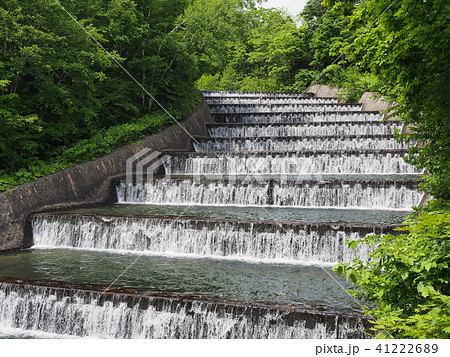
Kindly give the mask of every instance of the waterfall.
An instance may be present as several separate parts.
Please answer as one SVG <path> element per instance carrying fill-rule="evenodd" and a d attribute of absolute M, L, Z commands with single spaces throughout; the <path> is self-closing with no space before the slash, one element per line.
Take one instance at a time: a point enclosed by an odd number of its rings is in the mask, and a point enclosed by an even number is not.
<path fill-rule="evenodd" d="M 370 250 L 368 246 L 361 245 L 355 250 L 349 249 L 345 244 L 345 239 L 358 240 L 370 234 L 392 233 L 390 228 L 384 229 L 377 227 L 350 225 L 310 224 L 283 224 L 256 222 L 202 220 L 194 219 L 172 219 L 152 217 L 118 217 L 71 215 L 37 215 L 32 220 L 34 242 L 37 247 L 68 248 L 154 253 L 225 259 L 301 264 L 310 263 L 332 263 L 349 262 L 357 257 L 366 261 Z"/>
<path fill-rule="evenodd" d="M 132 291 L 128 294 L 96 291 L 92 288 L 79 290 L 66 287 L 61 288 L 26 284 L 0 283 L 0 331 L 5 328 L 13 328 L 28 331 L 42 331 L 46 333 L 70 336 L 106 338 L 363 338 L 362 328 L 365 324 L 359 315 L 328 313 L 290 307 L 283 308 L 260 305 L 251 305 L 213 301 L 204 301 L 186 296 L 165 297 L 161 296 L 150 296 Z"/>
<path fill-rule="evenodd" d="M 339 180 L 327 182 L 307 181 L 295 182 L 289 181 L 283 182 L 255 180 L 249 181 L 234 180 L 230 181 L 222 180 L 206 180 L 174 179 L 170 180 L 158 179 L 142 185 L 130 185 L 123 182 L 117 186 L 118 203 L 173 204 L 206 205 L 287 206 L 302 207 L 324 207 L 392 209 L 409 210 L 412 206 L 419 205 L 421 196 L 417 189 L 418 181 L 391 181 L 385 180 L 361 181 L 355 180 L 351 181 Z"/>
<path fill-rule="evenodd" d="M 361 123 L 347 122 L 345 123 L 320 123 L 320 126 L 316 123 L 298 124 L 293 123 L 289 124 L 259 125 L 252 124 L 242 125 L 237 124 L 235 125 L 208 125 L 208 132 L 211 137 L 218 138 L 243 138 L 247 137 L 251 138 L 264 137 L 292 137 L 315 136 L 336 136 L 340 137 L 345 136 L 368 135 L 393 135 L 396 129 L 400 131 L 401 125 L 395 122 L 371 122 Z"/>
<path fill-rule="evenodd" d="M 396 234 L 395 225 L 423 198 L 418 189 L 419 180 L 410 178 L 422 172 L 403 161 L 409 146 L 394 141 L 394 133 L 403 125 L 397 121 L 384 121 L 381 112 L 362 111 L 362 105 L 341 103 L 334 98 L 316 98 L 312 94 L 206 91 L 204 97 L 211 110 L 214 123 L 206 125 L 210 137 L 200 137 L 192 142 L 196 152 L 166 152 L 168 160 L 164 162 L 165 175 L 136 185 L 119 180 L 116 186 L 117 205 L 86 208 L 71 211 L 35 214 L 31 219 L 34 249 L 16 257 L 13 271 L 11 261 L 0 267 L 0 274 L 16 274 L 16 279 L 0 278 L 0 336 L 85 337 L 110 338 L 364 338 L 369 325 L 334 279 L 329 268 L 332 264 L 349 262 L 356 258 L 367 261 L 373 248 L 360 243 L 355 250 L 347 248 L 346 240 L 355 241 L 371 235 Z M 114 284 L 107 289 L 98 284 L 109 284 L 109 277 Z"/>
<path fill-rule="evenodd" d="M 217 113 L 213 114 L 214 122 L 220 124 L 269 124 L 284 123 L 288 124 L 295 123 L 317 123 L 366 122 L 381 121 L 384 117 L 378 112 L 360 112 L 356 111 L 338 112 L 326 112 L 328 113 L 318 112 L 304 111 L 291 113 L 290 112 L 276 113 L 272 112 L 247 114 L 243 113 L 239 114 L 227 113 Z"/>
<path fill-rule="evenodd" d="M 258 137 L 243 139 L 225 138 L 203 139 L 197 139 L 198 143 L 194 142 L 193 144 L 197 152 L 229 151 L 263 152 L 274 151 L 279 151 L 291 152 L 307 150 L 315 150 L 330 151 L 339 149 L 342 150 L 361 150 L 376 149 L 389 150 L 404 149 L 408 147 L 405 144 L 394 141 L 392 136 L 372 136 L 362 137 L 343 137 L 339 138 L 333 137 L 300 137 L 294 138 L 272 137 Z"/>
<path fill-rule="evenodd" d="M 269 92 L 252 92 L 230 91 L 213 91 L 203 91 L 202 94 L 206 100 L 213 98 L 233 98 L 234 100 L 244 98 L 268 98 L 272 99 L 289 98 L 299 99 L 308 98 L 315 98 L 314 94 L 310 93 L 291 93 Z"/>
<path fill-rule="evenodd" d="M 191 204 L 224 205 L 228 204 L 237 205 L 269 205 L 267 193 L 269 187 L 269 183 L 262 183 L 254 182 L 244 185 L 237 183 L 232 183 L 216 181 L 206 181 L 200 184 L 187 179 L 185 180 L 156 180 L 143 185 L 128 185 L 123 182 L 117 186 L 117 195 L 119 203 L 141 203 L 152 204 L 156 203 L 173 204 Z"/>
<path fill-rule="evenodd" d="M 290 97 L 282 98 L 257 98 L 253 97 L 247 98 L 224 97 L 220 98 L 214 98 L 205 98 L 206 102 L 210 105 L 225 105 L 229 104 L 234 105 L 283 105 L 296 104 L 300 105 L 309 104 L 338 104 L 337 99 L 327 98 L 288 98 Z"/>
<path fill-rule="evenodd" d="M 188 153 L 171 153 L 168 161 L 163 164 L 168 175 L 187 174 L 213 174 L 220 173 L 224 175 L 237 174 L 323 174 L 327 173 L 366 174 L 397 174 L 422 173 L 415 166 L 405 163 L 402 157 L 406 152 L 393 150 L 379 151 L 352 151 L 285 153 L 198 153 L 194 154 Z"/>
<path fill-rule="evenodd" d="M 229 114 L 236 113 L 270 113 L 311 112 L 320 112 L 324 113 L 331 112 L 338 112 L 361 111 L 361 105 L 357 104 L 322 104 L 319 103 L 315 104 L 243 104 L 226 104 L 210 105 L 211 112 L 212 114 L 221 113 L 225 113 Z"/>

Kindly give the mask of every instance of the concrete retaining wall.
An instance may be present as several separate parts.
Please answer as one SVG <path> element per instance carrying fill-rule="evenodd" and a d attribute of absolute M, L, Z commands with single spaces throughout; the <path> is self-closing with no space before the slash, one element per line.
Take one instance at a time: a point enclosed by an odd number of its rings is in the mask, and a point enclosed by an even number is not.
<path fill-rule="evenodd" d="M 138 144 L 124 146 L 115 150 L 110 154 L 96 160 L 84 163 L 76 166 L 19 186 L 9 191 L 0 194 L 0 251 L 29 247 L 32 243 L 30 228 L 26 223 L 31 214 L 53 210 L 73 208 L 108 203 L 112 181 L 126 175 L 126 160 L 146 147 L 159 151 L 168 150 L 193 151 L 191 139 L 185 131 L 176 124 L 156 134 L 140 140 Z M 205 123 L 212 123 L 210 111 L 204 100 L 182 123 L 183 127 L 193 136 L 203 136 L 207 135 Z"/>
<path fill-rule="evenodd" d="M 325 85 L 313 85 L 308 88 L 308 92 L 313 93 L 316 97 L 333 98 L 337 98 L 339 94 L 339 89 L 334 87 L 332 87 Z"/>
<path fill-rule="evenodd" d="M 396 104 L 392 102 L 386 101 L 382 97 L 378 95 L 374 92 L 364 92 L 361 98 L 357 103 L 362 104 L 362 111 L 384 111 L 389 108 Z M 308 92 L 313 93 L 315 97 L 336 98 L 339 96 L 339 88 L 332 87 L 325 85 L 314 85 L 308 88 Z M 387 120 L 401 121 L 401 118 L 392 116 Z"/>

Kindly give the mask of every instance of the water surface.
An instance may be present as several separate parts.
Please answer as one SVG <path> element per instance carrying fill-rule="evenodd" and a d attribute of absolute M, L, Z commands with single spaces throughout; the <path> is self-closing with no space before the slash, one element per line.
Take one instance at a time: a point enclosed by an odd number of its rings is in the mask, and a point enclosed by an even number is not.
<path fill-rule="evenodd" d="M 243 220 L 275 221 L 280 222 L 315 223 L 350 223 L 359 224 L 382 225 L 401 224 L 407 216 L 411 214 L 411 211 L 390 210 L 371 210 L 320 208 L 265 207 L 213 206 L 193 206 L 130 204 L 118 204 L 114 205 L 79 209 L 67 211 L 71 213 L 105 215 L 158 216 L 199 218 L 211 218 L 220 219 Z"/>
<path fill-rule="evenodd" d="M 108 286 L 112 284 L 114 286 L 168 292 L 190 293 L 256 302 L 298 303 L 316 306 L 326 306 L 344 310 L 359 310 L 359 304 L 344 291 L 343 287 L 350 288 L 350 284 L 332 272 L 330 268 L 311 266 L 298 266 L 278 264 L 252 264 L 235 261 L 222 261 L 205 259 L 175 258 L 156 256 L 141 256 L 88 251 L 55 249 L 42 250 L 38 249 L 15 254 L 0 256 L 0 276 L 22 279 L 62 281 L 77 284 L 89 283 Z"/>

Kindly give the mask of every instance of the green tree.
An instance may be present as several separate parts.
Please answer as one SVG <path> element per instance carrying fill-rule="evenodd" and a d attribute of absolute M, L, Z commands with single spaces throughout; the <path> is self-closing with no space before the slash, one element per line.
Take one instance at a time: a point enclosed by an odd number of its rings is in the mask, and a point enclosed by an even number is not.
<path fill-rule="evenodd" d="M 115 62 L 92 40 L 91 36 L 109 51 L 115 60 L 122 64 L 161 103 L 177 116 L 184 114 L 198 101 L 198 94 L 193 85 L 198 75 L 195 61 L 188 52 L 184 40 L 188 32 L 175 22 L 190 2 L 186 0 L 157 0 L 153 1 L 113 0 L 90 1 L 86 0 L 62 1 L 62 5 L 80 22 L 85 31 L 53 0 L 3 0 L 0 4 L 0 175 L 9 182 L 13 182 L 18 177 L 22 183 L 25 175 L 31 178 L 77 163 L 86 155 L 79 150 L 73 150 L 69 161 L 62 160 L 62 154 L 79 143 L 117 126 L 138 137 L 140 128 L 146 133 L 154 125 L 144 124 L 140 121 L 149 113 L 159 109 L 153 106 L 153 99 L 143 92 Z M 118 135 L 117 145 L 133 135 Z M 114 145 L 112 140 L 101 150 L 111 150 Z M 124 124 L 135 124 L 133 130 Z M 81 154 L 77 159 L 75 153 Z"/>
<path fill-rule="evenodd" d="M 383 84 L 381 91 L 389 99 L 398 103 L 391 113 L 402 118 L 405 125 L 409 125 L 415 133 L 402 136 L 403 140 L 414 143 L 419 139 L 422 144 L 411 149 L 407 161 L 426 170 L 430 173 L 423 188 L 437 198 L 450 199 L 450 104 L 448 100 L 450 81 L 449 65 L 450 39 L 450 28 L 447 23 L 450 16 L 450 4 L 443 0 L 434 0 L 422 1 L 406 0 L 394 2 L 387 0 L 367 0 L 353 7 L 349 29 L 361 35 L 350 50 L 351 60 L 359 63 L 362 68 L 366 68 L 374 72 Z M 352 8 L 355 1 L 326 1 L 347 9 Z M 367 25 L 375 21 L 374 25 L 369 30 Z"/>
<path fill-rule="evenodd" d="M 374 248 L 367 262 L 356 259 L 351 263 L 341 264 L 333 268 L 340 274 L 344 274 L 359 286 L 350 292 L 357 298 L 378 304 L 373 308 L 367 308 L 366 312 L 374 318 L 374 327 L 381 336 L 399 338 L 450 338 L 450 330 L 450 205 L 446 204 L 439 209 L 422 213 L 419 217 L 408 219 L 400 230 L 406 233 L 400 235 L 368 236 L 361 240 L 348 242 L 348 245 L 353 248 L 362 243 L 367 244 Z"/>

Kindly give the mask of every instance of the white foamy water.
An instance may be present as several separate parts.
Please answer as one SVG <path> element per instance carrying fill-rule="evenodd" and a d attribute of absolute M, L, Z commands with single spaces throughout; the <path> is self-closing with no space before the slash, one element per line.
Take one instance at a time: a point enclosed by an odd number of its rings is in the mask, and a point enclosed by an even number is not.
<path fill-rule="evenodd" d="M 210 108 L 212 114 L 221 113 L 231 114 L 236 113 L 272 113 L 276 112 L 280 113 L 299 112 L 338 112 L 361 111 L 361 105 L 345 104 L 322 104 L 318 103 L 316 104 L 255 104 L 237 105 L 239 104 L 231 105 L 215 105 Z"/>
<path fill-rule="evenodd" d="M 243 154 L 233 153 L 217 153 L 213 155 L 197 155 L 191 154 L 172 156 L 164 164 L 167 175 L 186 174 L 220 174 L 224 175 L 237 174 L 333 174 L 407 174 L 422 173 L 416 167 L 406 163 L 400 154 L 394 153 L 379 153 L 375 152 L 362 153 L 354 152 L 309 154 L 295 153 L 290 154 L 280 153 L 266 153 L 262 154 L 252 153 Z"/>
<path fill-rule="evenodd" d="M 213 117 L 216 123 L 235 124 L 262 124 L 285 123 L 329 123 L 352 122 L 356 123 L 367 122 L 380 121 L 383 119 L 383 115 L 379 113 L 369 112 L 355 112 L 353 108 L 352 111 L 328 112 L 321 110 L 315 112 L 307 110 L 310 108 L 305 106 L 305 110 L 292 113 L 288 112 L 276 113 L 277 112 L 255 113 L 242 113 L 238 114 L 232 113 L 221 113 L 213 114 Z"/>
<path fill-rule="evenodd" d="M 78 291 L 62 291 L 46 287 L 22 286 L 0 283 L 0 330 L 13 331 L 29 331 L 28 334 L 49 337 L 54 335 L 105 338 L 345 338 L 351 336 L 362 336 L 360 330 L 360 321 L 358 317 L 317 316 L 305 314 L 295 314 L 282 311 L 253 307 L 230 306 L 226 308 L 211 302 L 192 301 L 188 302 L 174 299 L 138 298 L 116 294 L 102 299 L 100 292 Z M 306 319 L 311 320 L 307 325 Z"/>
<path fill-rule="evenodd" d="M 117 186 L 118 203 L 173 204 L 213 205 L 266 206 L 323 207 L 338 207 L 375 209 L 392 209 L 405 210 L 419 204 L 422 195 L 418 191 L 416 185 L 396 183 L 391 181 L 353 182 L 349 181 L 319 182 L 263 182 L 251 181 L 247 182 L 233 181 L 212 181 L 206 180 L 198 182 L 194 180 L 155 180 L 143 185 L 128 185 L 123 182 Z"/>
<path fill-rule="evenodd" d="M 400 130 L 402 126 L 398 123 L 392 122 L 385 124 L 381 124 L 377 122 L 371 122 L 367 123 L 347 123 L 343 124 L 333 123 L 325 123 L 322 125 L 304 124 L 302 125 L 298 124 L 270 125 L 249 125 L 241 126 L 225 125 L 208 127 L 209 136 L 217 138 L 241 138 L 246 137 L 253 138 L 262 137 L 317 136 L 333 136 L 356 135 L 394 135 L 395 129 Z"/>
<path fill-rule="evenodd" d="M 76 248 L 92 250 L 105 250 L 124 253 L 131 252 L 142 252 L 149 255 L 159 255 L 175 257 L 210 258 L 245 261 L 259 263 L 314 264 L 348 262 L 357 257 L 366 260 L 370 249 L 362 244 L 354 252 L 345 245 L 346 238 L 357 240 L 375 232 L 373 228 L 367 227 L 346 228 L 338 225 L 280 225 L 268 223 L 184 220 L 178 220 L 159 218 L 113 217 L 66 215 L 44 216 L 39 215 L 34 217 L 32 224 L 35 248 Z"/>
<path fill-rule="evenodd" d="M 199 143 L 193 142 L 194 147 L 197 152 L 236 151 L 251 152 L 288 151 L 319 150 L 323 151 L 344 150 L 390 150 L 403 149 L 408 148 L 406 144 L 396 142 L 391 138 L 364 137 L 360 138 L 292 138 L 293 139 L 279 137 L 269 138 L 257 138 L 235 139 L 224 138 L 204 140 Z"/>

